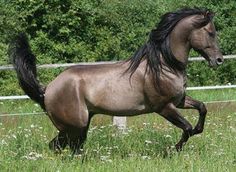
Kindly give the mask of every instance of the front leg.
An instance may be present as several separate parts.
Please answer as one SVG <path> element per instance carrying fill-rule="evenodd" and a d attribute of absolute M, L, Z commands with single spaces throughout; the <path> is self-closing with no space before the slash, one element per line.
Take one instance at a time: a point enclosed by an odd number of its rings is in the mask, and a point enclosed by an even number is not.
<path fill-rule="evenodd" d="M 199 118 L 197 123 L 194 129 L 193 130 L 193 134 L 198 134 L 203 132 L 204 127 L 205 119 L 207 112 L 207 110 L 204 103 L 194 99 L 189 96 L 185 96 L 183 100 L 179 106 L 177 106 L 178 108 L 187 109 L 197 109 L 199 112 Z"/>
<path fill-rule="evenodd" d="M 170 122 L 176 126 L 182 129 L 183 131 L 183 132 L 182 136 L 180 140 L 176 145 L 177 152 L 178 151 L 182 150 L 183 143 L 184 144 L 185 144 L 189 138 L 189 137 L 193 135 L 193 132 L 191 124 L 183 117 L 181 115 L 176 107 L 171 103 L 166 106 L 163 109 L 159 114 L 169 121 Z"/>

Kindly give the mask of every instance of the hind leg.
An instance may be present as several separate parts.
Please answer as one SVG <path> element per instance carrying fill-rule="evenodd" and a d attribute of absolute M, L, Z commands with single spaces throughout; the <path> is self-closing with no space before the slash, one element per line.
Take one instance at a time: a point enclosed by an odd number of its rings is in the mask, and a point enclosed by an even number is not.
<path fill-rule="evenodd" d="M 50 141 L 49 146 L 50 149 L 56 152 L 59 151 L 59 152 L 64 149 L 65 149 L 66 145 L 67 147 L 68 142 L 67 138 L 66 133 L 65 133 L 61 131 L 60 131 L 58 135 Z"/>
<path fill-rule="evenodd" d="M 70 133 L 69 140 L 69 145 L 73 155 L 76 155 L 81 153 L 83 148 L 83 146 L 87 136 L 87 132 L 86 129 L 80 129 L 79 134 L 75 134 L 71 135 Z"/>
<path fill-rule="evenodd" d="M 74 132 L 69 134 L 69 137 L 68 142 L 73 155 L 76 155 L 81 153 L 81 149 L 83 149 L 84 144 L 85 140 L 86 142 L 87 134 L 89 127 L 92 116 L 93 115 L 89 115 L 89 117 L 88 121 L 87 126 L 80 128 L 79 128 Z"/>

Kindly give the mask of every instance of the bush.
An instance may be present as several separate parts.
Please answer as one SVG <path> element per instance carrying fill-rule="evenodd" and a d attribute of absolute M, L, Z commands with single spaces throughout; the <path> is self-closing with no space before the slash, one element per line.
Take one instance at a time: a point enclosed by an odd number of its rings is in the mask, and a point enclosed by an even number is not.
<path fill-rule="evenodd" d="M 169 11 L 173 11 L 179 8 L 187 6 L 193 7 L 196 6 L 209 8 L 216 13 L 215 20 L 215 24 L 219 34 L 219 41 L 223 54 L 232 54 L 236 53 L 236 46 L 235 42 L 236 38 L 236 3 L 234 0 L 224 1 L 208 0 L 208 1 L 188 0 L 179 1 L 175 0 L 166 1 L 164 0 L 90 0 L 92 1 L 82 0 L 78 1 L 74 0 L 66 0 L 62 1 L 56 0 L 45 0 L 41 1 L 31 0 L 10 1 L 6 0 L 1 0 L 0 5 L 0 54 L 2 58 L 0 60 L 0 65 L 9 63 L 7 56 L 7 46 L 12 37 L 17 33 L 21 31 L 26 32 L 29 36 L 33 51 L 36 54 L 39 64 L 52 63 L 84 62 L 95 61 L 105 61 L 126 59 L 132 55 L 138 47 L 145 43 L 148 34 L 159 20 L 161 15 Z M 235 83 L 235 71 L 234 69 L 235 63 L 233 60 L 226 63 L 216 71 L 209 69 L 207 66 L 197 62 L 189 65 L 188 74 L 189 72 L 189 85 L 199 85 Z M 0 72 L 1 80 L 5 79 L 5 72 Z M 191 53 L 191 56 L 197 56 L 197 53 Z M 47 73 L 51 79 L 55 76 Z M 4 91 L 8 95 L 11 91 Z"/>

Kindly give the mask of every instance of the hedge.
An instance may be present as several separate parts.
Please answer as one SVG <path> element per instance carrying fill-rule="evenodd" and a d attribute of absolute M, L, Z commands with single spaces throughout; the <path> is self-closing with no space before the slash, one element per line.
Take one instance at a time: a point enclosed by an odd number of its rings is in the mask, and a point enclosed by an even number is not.
<path fill-rule="evenodd" d="M 176 10 L 185 7 L 202 7 L 207 8 L 215 12 L 215 25 L 218 32 L 219 42 L 223 54 L 236 54 L 236 0 L 223 1 L 219 0 L 208 0 L 204 1 L 192 0 L 129 0 L 66 0 L 62 1 L 56 0 L 44 0 L 40 1 L 34 0 L 21 0 L 15 1 L 1 0 L 0 5 L 0 57 L 0 65 L 6 64 L 10 63 L 7 56 L 7 48 L 10 40 L 19 32 L 25 32 L 28 34 L 32 48 L 36 55 L 39 64 L 52 63 L 84 62 L 95 61 L 106 61 L 127 59 L 147 40 L 148 34 L 159 20 L 161 15 L 167 12 Z M 228 61 L 216 70 L 210 69 L 205 62 L 196 62 L 189 65 L 188 72 L 190 86 L 225 84 L 229 83 L 236 84 L 236 73 L 235 68 L 236 60 Z M 18 93 L 17 89 L 17 85 L 12 83 L 15 76 L 8 71 L 0 71 L 0 84 L 1 94 L 11 94 Z M 53 78 L 59 72 L 47 72 L 41 71 L 41 78 L 43 82 L 47 82 Z M 196 52 L 191 52 L 191 56 L 197 56 Z M 42 79 L 49 78 L 46 80 Z"/>

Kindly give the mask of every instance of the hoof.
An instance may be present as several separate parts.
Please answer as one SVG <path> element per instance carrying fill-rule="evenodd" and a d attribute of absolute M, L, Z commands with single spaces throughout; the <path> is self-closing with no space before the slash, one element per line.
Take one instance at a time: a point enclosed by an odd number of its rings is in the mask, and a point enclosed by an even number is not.
<path fill-rule="evenodd" d="M 183 149 L 183 144 L 178 143 L 178 144 L 175 145 L 175 147 L 177 152 L 181 152 Z"/>

